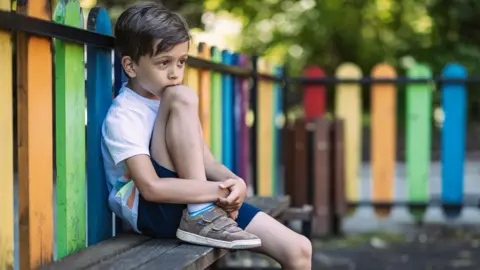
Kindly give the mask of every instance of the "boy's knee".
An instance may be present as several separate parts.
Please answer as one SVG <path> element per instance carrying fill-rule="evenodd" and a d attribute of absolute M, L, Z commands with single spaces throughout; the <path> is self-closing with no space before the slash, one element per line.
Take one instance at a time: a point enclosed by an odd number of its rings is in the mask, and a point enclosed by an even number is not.
<path fill-rule="evenodd" d="M 288 263 L 291 264 L 290 267 L 292 269 L 307 269 L 310 267 L 312 258 L 312 245 L 309 239 L 302 235 L 298 235 L 297 240 L 290 246 L 290 250 L 288 258 Z"/>
<path fill-rule="evenodd" d="M 197 108 L 198 106 L 198 97 L 196 93 L 190 88 L 186 86 L 179 85 L 179 86 L 170 87 L 166 89 L 164 95 L 164 100 L 170 103 L 172 109 L 178 108 L 176 109 Z"/>

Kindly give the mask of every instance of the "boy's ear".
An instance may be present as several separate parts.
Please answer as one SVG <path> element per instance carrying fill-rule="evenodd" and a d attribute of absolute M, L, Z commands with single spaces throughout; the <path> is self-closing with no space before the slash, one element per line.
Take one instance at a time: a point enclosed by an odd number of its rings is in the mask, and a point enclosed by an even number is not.
<path fill-rule="evenodd" d="M 131 78 L 135 78 L 136 77 L 136 73 L 133 60 L 132 59 L 130 56 L 123 56 L 121 60 L 122 66 L 126 74 Z"/>

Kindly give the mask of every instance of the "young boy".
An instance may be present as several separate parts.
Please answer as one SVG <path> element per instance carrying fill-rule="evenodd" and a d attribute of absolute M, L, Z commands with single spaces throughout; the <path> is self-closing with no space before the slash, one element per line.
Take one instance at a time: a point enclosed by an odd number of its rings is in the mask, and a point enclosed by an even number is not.
<path fill-rule="evenodd" d="M 182 84 L 184 69 L 189 47 L 190 38 L 187 25 L 181 17 L 154 3 L 137 3 L 126 10 L 118 19 L 115 30 L 117 50 L 121 57 L 123 68 L 128 77 L 128 81 L 114 100 L 107 114 L 102 131 L 102 148 L 109 191 L 109 205 L 113 212 L 127 222 L 136 232 L 162 238 L 177 237 L 186 242 L 233 249 L 249 248 L 268 255 L 280 262 L 284 269 L 310 269 L 311 259 L 311 245 L 308 239 L 296 233 L 253 206 L 243 203 L 246 195 L 246 186 L 244 181 L 216 161 L 204 141 L 198 115 L 198 98 L 194 91 Z"/>

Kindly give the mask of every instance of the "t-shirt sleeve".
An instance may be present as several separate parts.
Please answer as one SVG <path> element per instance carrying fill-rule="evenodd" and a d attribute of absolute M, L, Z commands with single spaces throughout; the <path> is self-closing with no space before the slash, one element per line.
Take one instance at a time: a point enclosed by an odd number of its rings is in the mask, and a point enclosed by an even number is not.
<path fill-rule="evenodd" d="M 143 124 L 144 120 L 141 113 L 135 110 L 123 109 L 121 111 L 114 109 L 108 113 L 104 123 L 104 127 L 102 133 L 105 144 L 115 164 L 115 165 L 133 156 L 141 154 L 150 155 L 149 146 L 149 136 Z"/>

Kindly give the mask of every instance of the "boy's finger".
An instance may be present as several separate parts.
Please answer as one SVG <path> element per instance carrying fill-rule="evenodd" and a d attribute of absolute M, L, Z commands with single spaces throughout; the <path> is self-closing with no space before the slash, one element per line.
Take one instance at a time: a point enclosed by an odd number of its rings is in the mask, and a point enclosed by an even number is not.
<path fill-rule="evenodd" d="M 221 183 L 220 186 L 221 188 L 226 189 L 231 187 L 236 184 L 235 183 L 235 182 L 229 179 L 230 180 L 227 180 Z"/>
<path fill-rule="evenodd" d="M 229 204 L 228 200 L 229 199 L 220 197 L 219 200 L 220 203 L 223 204 Z"/>

